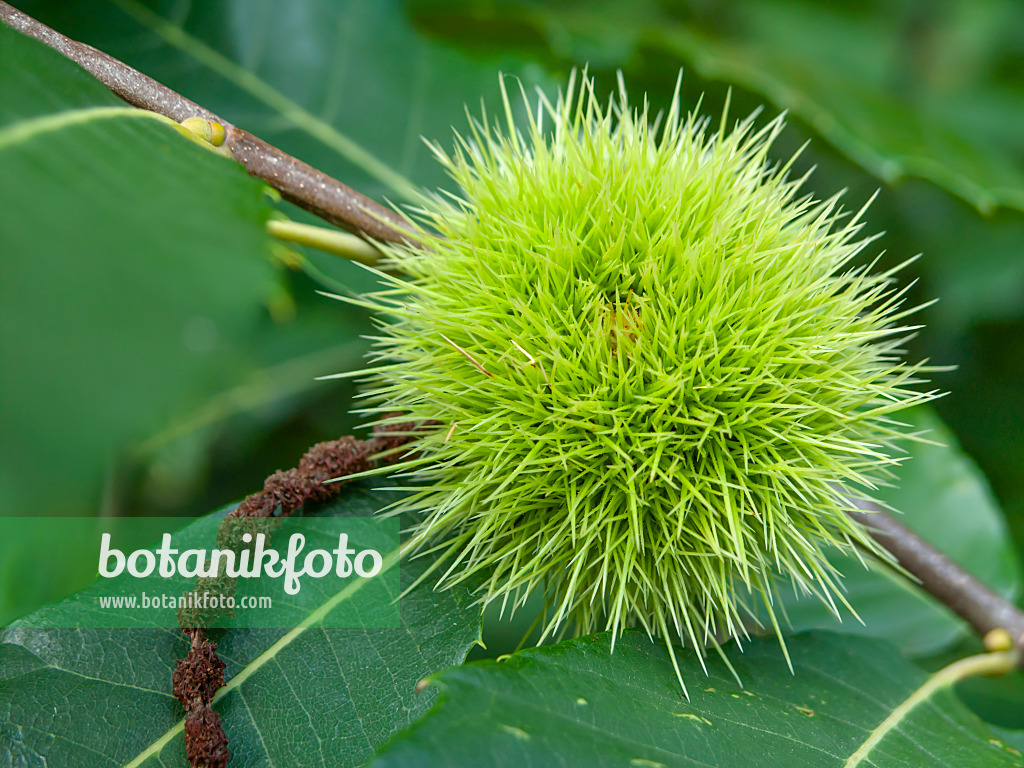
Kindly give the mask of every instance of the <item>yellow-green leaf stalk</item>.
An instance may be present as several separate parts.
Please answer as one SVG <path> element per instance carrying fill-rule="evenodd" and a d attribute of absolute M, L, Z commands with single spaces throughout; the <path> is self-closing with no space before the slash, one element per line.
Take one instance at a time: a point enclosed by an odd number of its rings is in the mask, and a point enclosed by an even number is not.
<path fill-rule="evenodd" d="M 861 213 L 842 215 L 837 198 L 815 201 L 768 153 L 783 120 L 756 127 L 753 116 L 730 127 L 681 111 L 678 94 L 659 119 L 628 104 L 625 90 L 603 102 L 584 75 L 552 103 L 541 94 L 523 128 L 517 128 L 507 94 L 502 119 L 475 119 L 452 153 L 432 148 L 460 189 L 457 194 L 430 194 L 411 218 L 429 247 L 390 247 L 387 256 L 406 277 L 381 274 L 385 288 L 360 300 L 386 318 L 375 341 L 365 412 L 436 424 L 418 443 L 419 458 L 405 467 L 418 484 L 400 507 L 422 513 L 411 546 L 437 554 L 439 584 L 480 583 L 479 599 L 515 609 L 538 587 L 550 600 L 545 635 L 567 626 L 581 633 L 638 626 L 653 634 L 689 642 L 701 655 L 727 637 L 741 638 L 758 602 L 778 633 L 773 602 L 780 581 L 817 596 L 835 612 L 842 582 L 825 556 L 829 547 L 886 555 L 845 512 L 851 496 L 866 498 L 898 460 L 898 442 L 906 436 L 897 412 L 935 396 L 911 389 L 923 366 L 902 363 L 898 348 L 911 330 L 890 272 L 876 274 L 851 262 L 872 239 L 860 237 Z"/>

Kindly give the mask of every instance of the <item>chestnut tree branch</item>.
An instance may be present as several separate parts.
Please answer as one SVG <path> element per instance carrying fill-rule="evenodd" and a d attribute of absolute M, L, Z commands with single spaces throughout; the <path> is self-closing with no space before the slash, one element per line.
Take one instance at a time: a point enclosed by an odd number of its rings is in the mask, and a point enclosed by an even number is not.
<path fill-rule="evenodd" d="M 361 236 L 385 242 L 405 242 L 413 237 L 400 216 L 294 157 L 270 145 L 116 59 L 85 44 L 73 41 L 0 0 L 0 19 L 13 28 L 39 40 L 80 64 L 129 104 L 158 113 L 179 122 L 195 116 L 224 126 L 226 148 L 251 174 L 267 181 L 289 200 L 329 222 Z M 865 505 L 848 513 L 871 531 L 874 538 L 897 558 L 900 565 L 917 579 L 921 587 L 964 619 L 983 637 L 996 628 L 1006 630 L 1019 647 L 1024 647 L 1024 613 L 961 568 L 889 514 Z"/>
<path fill-rule="evenodd" d="M 919 586 L 970 624 L 980 637 L 985 637 L 994 630 L 1006 630 L 1014 641 L 1017 648 L 1024 650 L 1024 611 L 1005 599 L 944 555 L 913 531 L 889 514 L 866 502 L 855 501 L 859 509 L 848 511 L 849 515 L 868 529 L 873 538 L 896 558 L 900 566 L 917 579 Z M 1024 668 L 1024 653 L 1019 664 Z"/>
<path fill-rule="evenodd" d="M 37 39 L 77 63 L 103 83 L 115 94 L 130 104 L 165 116 L 179 123 L 195 116 L 223 126 L 225 133 L 223 145 L 234 159 L 243 165 L 249 173 L 266 181 L 281 193 L 283 198 L 350 232 L 382 242 L 404 242 L 412 236 L 405 223 L 396 212 L 364 196 L 333 178 L 247 132 L 124 63 L 90 46 L 70 39 L 0 0 L 0 20 L 17 31 Z"/>

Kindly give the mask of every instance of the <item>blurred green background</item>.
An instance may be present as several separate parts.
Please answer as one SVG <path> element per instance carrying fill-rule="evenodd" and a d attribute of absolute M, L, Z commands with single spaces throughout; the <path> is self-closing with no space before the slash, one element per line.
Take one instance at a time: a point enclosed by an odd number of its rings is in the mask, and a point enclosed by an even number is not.
<path fill-rule="evenodd" d="M 646 92 L 655 108 L 666 105 L 682 68 L 684 102 L 718 115 L 730 90 L 734 117 L 763 107 L 763 120 L 787 109 L 790 125 L 775 149 L 782 159 L 809 140 L 795 170 L 816 168 L 806 188 L 824 197 L 845 188 L 847 207 L 857 208 L 878 190 L 866 220 L 888 265 L 924 253 L 904 274 L 914 302 L 940 299 L 920 313 L 923 326 L 908 355 L 957 368 L 934 379 L 948 394 L 936 408 L 963 448 L 987 476 L 1019 552 L 1024 546 L 1024 4 L 1014 0 L 899 0 L 837 4 L 823 0 L 579 2 L 575 3 L 280 0 L 28 0 L 14 4 L 58 30 L 122 59 L 237 124 L 373 197 L 401 202 L 405 182 L 432 187 L 447 183 L 419 137 L 449 142 L 452 129 L 466 126 L 464 107 L 496 106 L 498 71 L 552 92 L 574 67 L 586 66 L 609 91 L 620 69 L 634 98 Z M 318 253 L 289 254 L 263 237 L 258 226 L 274 206 L 257 184 L 233 178 L 212 157 L 140 173 L 139 186 L 119 188 L 106 154 L 98 153 L 78 189 L 60 181 L 78 170 L 54 161 L 52 184 L 29 195 L 10 183 L 4 210 L 0 370 L 0 510 L 5 514 L 198 515 L 257 491 L 269 472 L 295 464 L 307 445 L 357 430 L 360 421 L 349 413 L 354 386 L 314 377 L 359 367 L 373 326 L 366 314 L 318 294 L 318 289 L 358 293 L 374 281 L 358 267 Z M 976 698 L 989 713 L 1024 702 L 1019 677 L 980 688 Z M 179 193 L 146 193 L 144 184 L 180 175 Z M 116 201 L 103 210 L 83 207 L 97 196 Z M 294 219 L 312 221 L 297 208 L 278 206 Z"/>

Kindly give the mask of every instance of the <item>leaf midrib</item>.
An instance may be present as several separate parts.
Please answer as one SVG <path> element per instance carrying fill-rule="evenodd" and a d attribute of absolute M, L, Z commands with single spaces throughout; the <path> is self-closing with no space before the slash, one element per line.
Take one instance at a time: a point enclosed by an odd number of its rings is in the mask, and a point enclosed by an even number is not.
<path fill-rule="evenodd" d="M 900 724 L 914 711 L 938 693 L 964 678 L 979 674 L 991 662 L 993 655 L 983 655 L 962 659 L 940 670 L 932 675 L 899 704 L 882 722 L 871 731 L 868 737 L 844 764 L 843 768 L 856 768 L 862 764 L 875 764 L 869 757 L 878 745 L 891 733 L 898 733 Z"/>
<path fill-rule="evenodd" d="M 111 107 L 92 107 L 65 111 L 21 121 L 0 129 L 0 151 L 25 143 L 39 136 L 97 120 L 125 117 L 167 120 L 160 115 L 133 107 L 109 106 Z"/>

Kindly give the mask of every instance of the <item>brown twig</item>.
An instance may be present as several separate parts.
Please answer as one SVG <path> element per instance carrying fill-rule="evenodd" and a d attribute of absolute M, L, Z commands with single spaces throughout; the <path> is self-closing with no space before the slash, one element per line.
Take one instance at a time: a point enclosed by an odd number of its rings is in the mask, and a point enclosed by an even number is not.
<path fill-rule="evenodd" d="M 895 556 L 900 566 L 915 577 L 923 589 L 970 624 L 981 638 L 993 630 L 1006 629 L 1019 649 L 1024 649 L 1024 612 L 967 572 L 891 515 L 865 502 L 856 501 L 861 510 L 852 510 L 847 513 L 867 528 L 875 540 Z M 1020 664 L 1024 669 L 1024 653 Z"/>
<path fill-rule="evenodd" d="M 157 113 L 180 123 L 191 117 L 199 117 L 221 125 L 225 130 L 224 146 L 252 175 L 263 179 L 280 192 L 283 198 L 348 231 L 383 242 L 404 242 L 413 237 L 405 222 L 397 213 L 364 196 L 324 173 L 254 136 L 124 63 L 88 45 L 74 41 L 0 0 L 0 20 L 16 30 L 40 41 L 77 63 L 103 83 L 114 93 L 131 105 Z"/>

